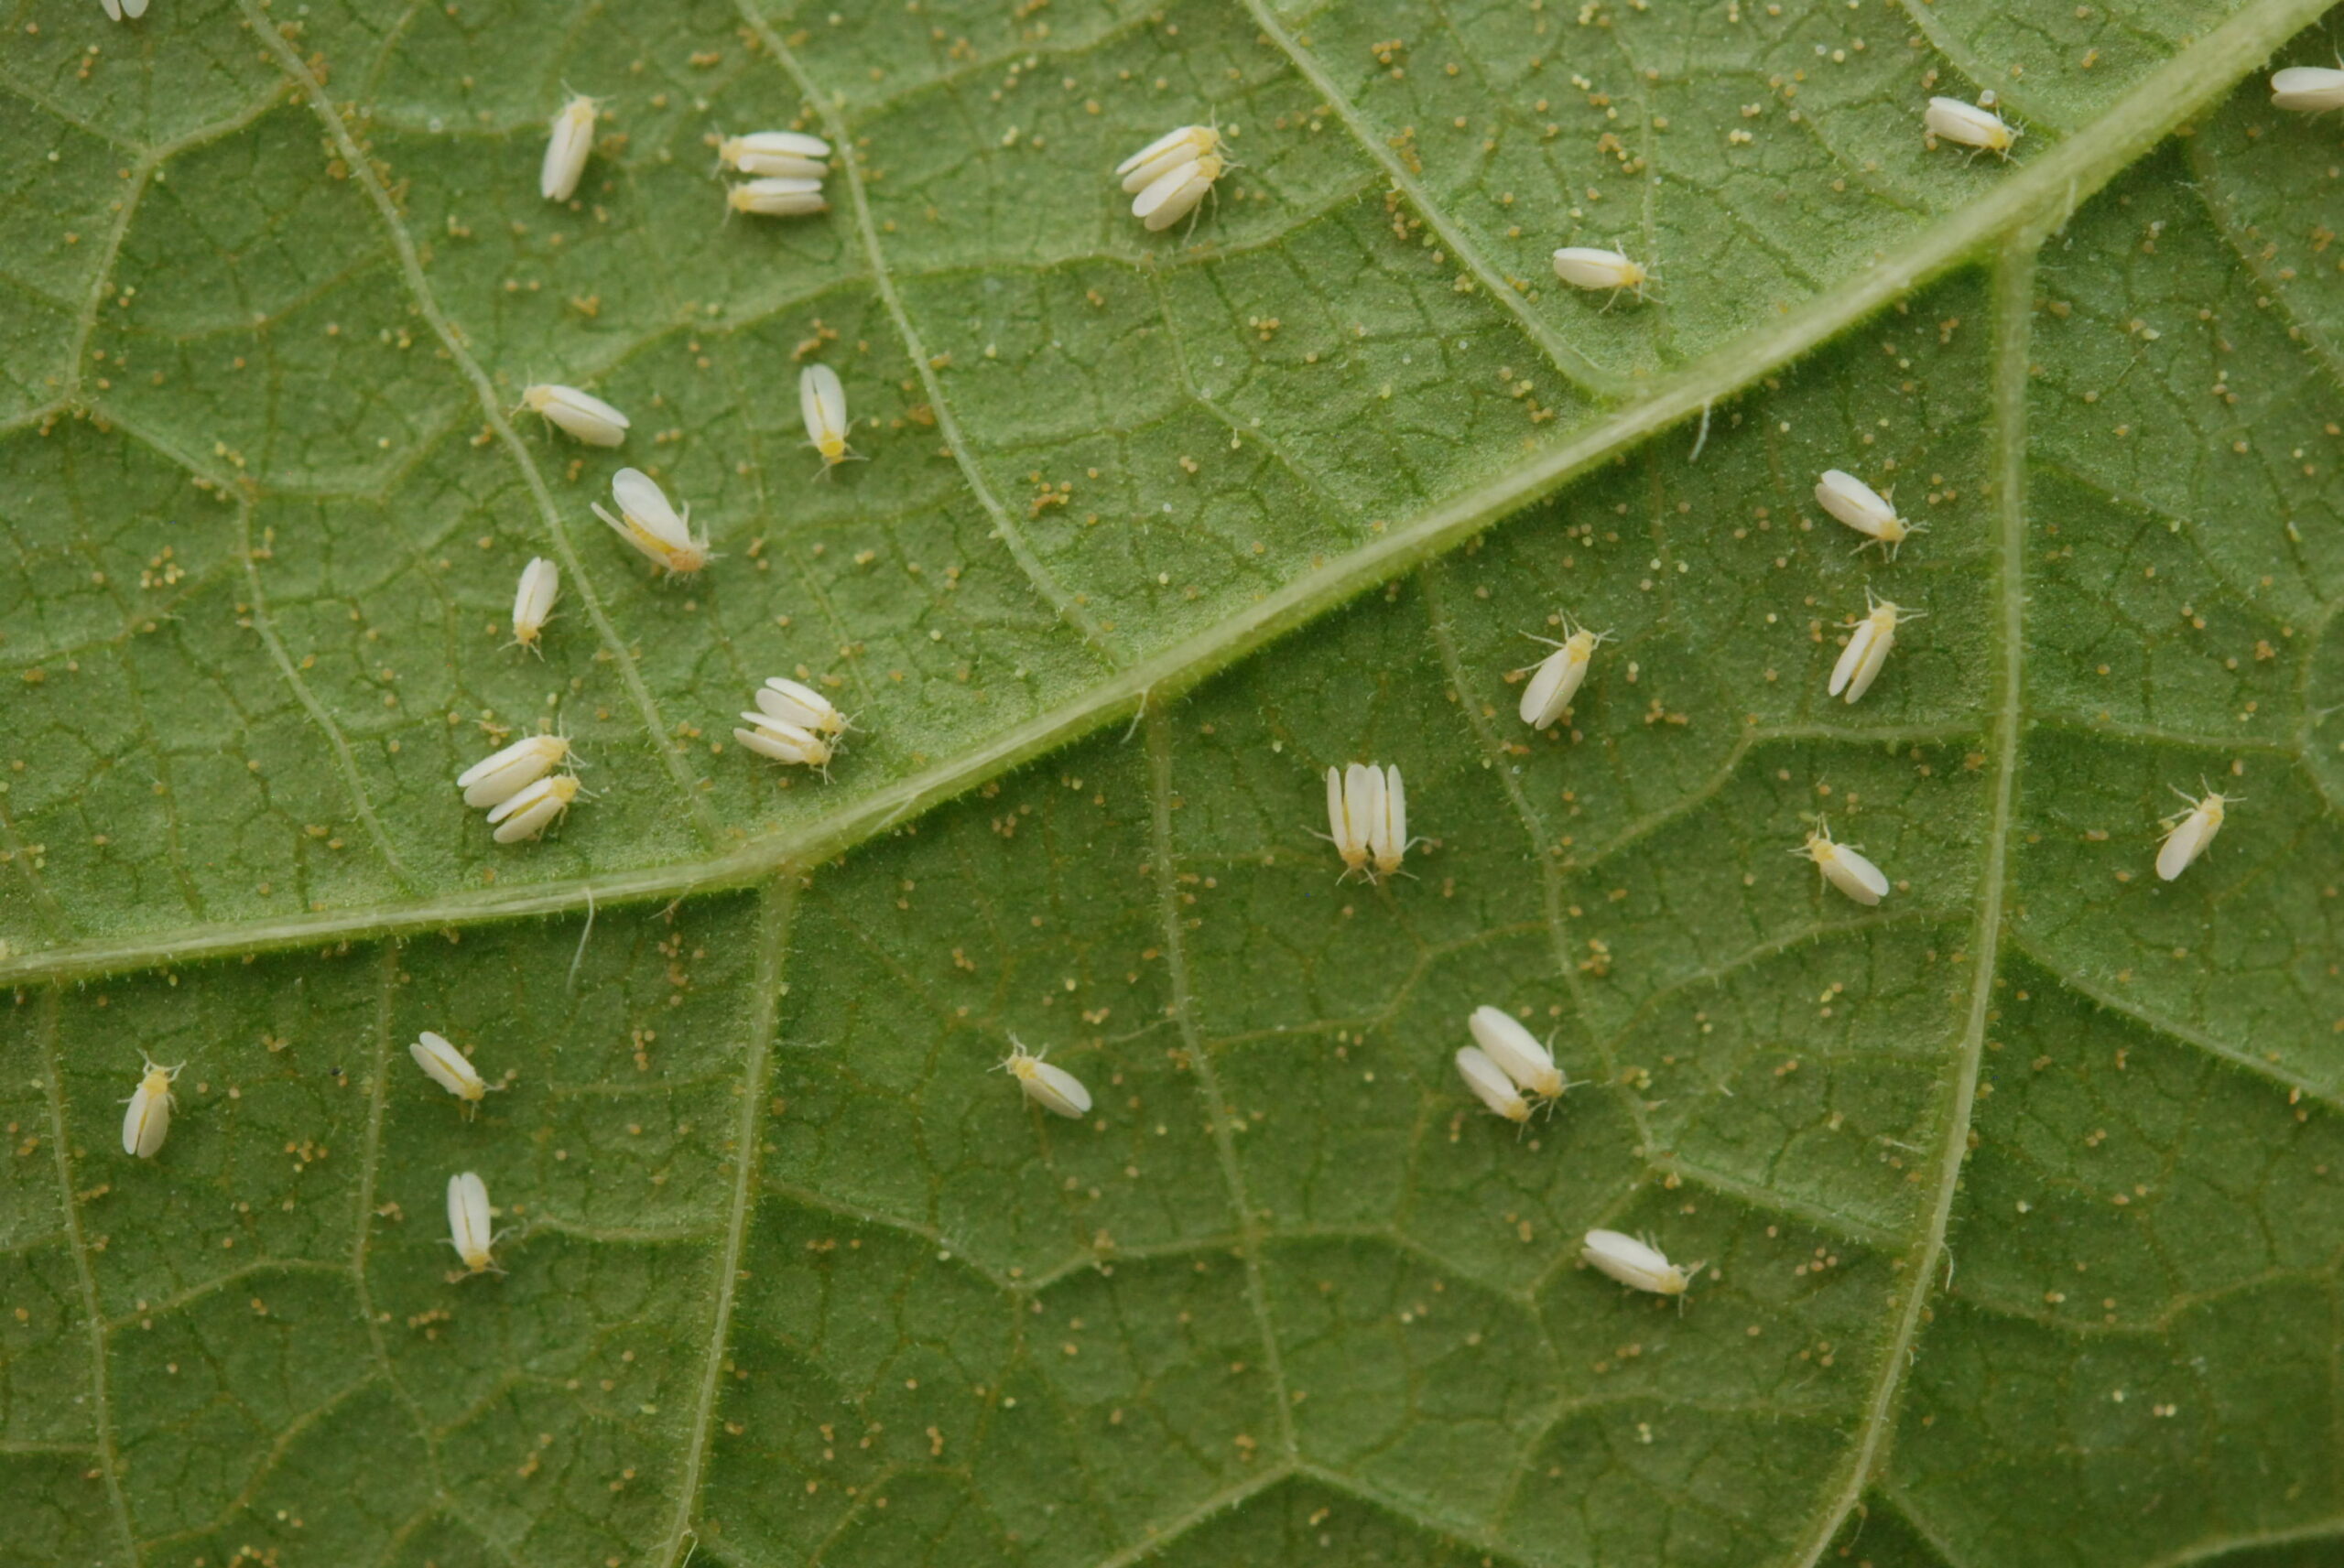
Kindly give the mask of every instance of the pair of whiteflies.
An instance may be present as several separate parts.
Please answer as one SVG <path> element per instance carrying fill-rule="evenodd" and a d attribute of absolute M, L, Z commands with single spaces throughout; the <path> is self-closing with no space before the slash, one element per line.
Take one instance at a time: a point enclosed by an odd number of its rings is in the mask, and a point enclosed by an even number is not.
<path fill-rule="evenodd" d="M 817 214 L 829 210 L 824 187 L 831 148 L 824 139 L 806 133 L 791 131 L 765 131 L 722 139 L 718 153 L 723 168 L 749 177 L 729 186 L 726 195 L 727 206 L 733 211 L 760 216 L 795 216 Z"/>
<path fill-rule="evenodd" d="M 1947 142 L 2007 157 L 2020 133 L 1990 107 L 1944 96 L 1933 96 L 1923 113 L 1925 135 L 1934 141 Z M 1556 250 L 1550 258 L 1558 281 L 1585 291 L 1610 293 L 1633 292 L 1642 300 L 1654 276 L 1649 266 L 1612 247 L 1569 246 Z M 2344 71 L 2314 73 L 2339 78 L 2334 100 L 2317 107 L 2344 107 Z M 2313 107 L 2309 104 L 2282 103 L 2290 107 Z"/>
<path fill-rule="evenodd" d="M 514 741 L 463 771 L 455 781 L 468 806 L 485 809 L 495 842 L 508 844 L 537 838 L 569 809 L 582 792 L 574 772 L 554 773 L 554 768 L 574 762 L 574 750 L 565 735 L 540 733 Z"/>
<path fill-rule="evenodd" d="M 1518 1125 L 1526 1123 L 1534 1111 L 1533 1097 L 1550 1106 L 1560 1099 L 1569 1086 L 1548 1048 L 1515 1019 L 1496 1007 L 1481 1005 L 1469 1016 L 1468 1028 L 1476 1044 L 1458 1049 L 1453 1061 L 1468 1087 L 1494 1114 Z"/>
<path fill-rule="evenodd" d="M 678 510 L 656 480 L 631 466 L 614 473 L 610 485 L 616 514 L 596 502 L 591 508 L 622 539 L 670 577 L 698 573 L 716 558 L 706 531 L 692 528 L 689 501 Z M 848 422 L 844 392 L 837 373 L 827 365 L 814 364 L 804 368 L 800 380 L 801 411 L 810 442 L 821 456 L 824 470 L 853 456 L 847 446 Z"/>
<path fill-rule="evenodd" d="M 1233 162 L 1226 157 L 1224 140 L 1218 126 L 1188 124 L 1173 129 L 1123 160 L 1114 170 L 1125 193 L 1133 194 L 1132 214 L 1150 232 L 1160 232 L 1196 211 Z"/>
<path fill-rule="evenodd" d="M 167 1140 L 176 1102 L 171 1087 L 186 1064 L 166 1068 L 145 1057 L 141 1077 L 127 1104 L 122 1132 L 125 1153 L 149 1160 L 158 1153 Z M 465 1104 L 467 1117 L 493 1087 L 453 1044 L 436 1033 L 426 1031 L 410 1046 L 410 1054 L 428 1076 Z"/>
<path fill-rule="evenodd" d="M 1406 849 L 1419 840 L 1409 838 L 1405 784 L 1399 767 L 1353 763 L 1341 770 L 1329 766 L 1326 774 L 1329 835 L 1345 866 L 1345 877 L 1357 871 L 1373 881 L 1400 871 Z"/>
<path fill-rule="evenodd" d="M 751 751 L 774 761 L 824 770 L 841 748 L 843 733 L 853 726 L 825 696 L 801 682 L 778 676 L 768 678 L 754 695 L 756 708 L 740 713 L 751 727 L 732 730 L 737 741 Z"/>
<path fill-rule="evenodd" d="M 504 1272 L 494 1261 L 494 1248 L 500 1238 L 494 1228 L 494 1214 L 483 1180 L 474 1172 L 462 1172 L 450 1177 L 446 1192 L 450 1240 L 468 1273 Z M 442 1034 L 424 1030 L 409 1046 L 411 1057 L 427 1076 L 462 1103 L 467 1119 L 494 1086 L 488 1083 L 470 1060 Z"/>
<path fill-rule="evenodd" d="M 1571 626 L 1566 616 L 1567 638 L 1558 643 L 1545 639 L 1557 650 L 1531 670 L 1517 709 L 1522 721 L 1542 730 L 1556 725 L 1569 709 L 1589 672 L 1596 649 L 1611 634 Z M 1883 668 L 1903 622 L 1922 617 L 1926 613 L 1876 597 L 1867 588 L 1867 612 L 1850 625 L 1850 634 L 1828 684 L 1829 694 L 1853 704 L 1869 690 Z"/>
<path fill-rule="evenodd" d="M 613 404 L 581 389 L 559 384 L 533 384 L 524 389 L 520 406 L 539 414 L 582 443 L 613 449 L 624 443 L 632 422 Z M 835 370 L 818 362 L 802 368 L 799 386 L 801 419 L 809 443 L 822 458 L 823 471 L 854 456 L 848 446 L 849 422 L 844 387 Z"/>

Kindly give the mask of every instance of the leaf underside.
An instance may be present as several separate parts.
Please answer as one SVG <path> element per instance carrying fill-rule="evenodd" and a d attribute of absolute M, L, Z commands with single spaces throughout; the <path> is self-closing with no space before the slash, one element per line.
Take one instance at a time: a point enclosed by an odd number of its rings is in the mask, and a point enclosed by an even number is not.
<path fill-rule="evenodd" d="M 2344 655 L 2325 636 L 2344 584 L 2344 265 L 2337 124 L 2271 110 L 2258 69 L 2327 59 L 2316 7 L 2298 4 L 1124 5 L 580 7 L 158 0 L 133 25 L 79 0 L 24 0 L 0 49 L 0 970 L 16 989 L 0 1027 L 0 1564 L 1450 1564 L 2305 1565 L 2344 1552 L 2339 1299 Z M 559 723 L 592 793 L 540 844 L 496 847 L 449 780 L 507 737 Z M 840 146 L 823 217 L 722 222 L 711 133 L 810 128 Z M 1239 161 L 1191 234 L 1143 232 L 1103 171 L 1171 124 L 1218 118 Z M 1400 764 L 1421 844 L 1398 880 L 1347 883 L 1317 827 L 1329 764 Z M 1549 1033 L 1572 1091 L 1518 1134 L 1466 1096 L 1449 1060 L 1482 1003 Z M 660 581 L 586 510 L 628 462 L 690 501 L 722 557 L 697 579 Z M 772 674 L 819 684 L 858 724 L 829 781 L 746 755 L 731 717 Z M 1564 617 L 1612 633 L 1562 727 L 1518 723 L 1519 671 Z M 1591 1226 L 1643 1233 L 1701 1273 L 1685 1304 L 1627 1293 L 1577 1260 Z M 1991 88 L 2026 135 L 2010 162 L 1923 145 L 1920 102 Z M 508 410 L 536 380 L 587 385 L 634 417 L 623 451 L 590 449 Z M 1829 466 L 1875 482 L 1926 530 L 1885 561 L 1811 502 Z M 1823 690 L 1867 590 L 1920 611 L 1860 705 Z M 817 479 L 795 392 L 808 359 L 842 373 L 862 461 Z M 605 103 L 577 200 L 537 198 L 545 122 L 570 88 Z M 501 1275 L 454 1279 L 441 1195 L 467 1169 L 499 1205 Z M 2219 839 L 2176 882 L 2150 869 L 2176 787 L 2237 799 Z M 1612 244 L 1655 264 L 1650 296 L 1605 301 L 1556 285 L 1547 253 Z M 1876 909 L 1842 899 L 1794 850 L 1818 815 L 1894 881 Z M 1017 1035 L 1088 1084 L 1088 1119 L 1047 1117 L 993 1068 Z M 139 1052 L 182 1072 L 160 1156 L 119 1152 Z M 406 1058 L 428 1027 L 503 1085 L 470 1120 Z M 505 645 L 514 578 L 533 554 L 564 571 L 541 658 Z"/>

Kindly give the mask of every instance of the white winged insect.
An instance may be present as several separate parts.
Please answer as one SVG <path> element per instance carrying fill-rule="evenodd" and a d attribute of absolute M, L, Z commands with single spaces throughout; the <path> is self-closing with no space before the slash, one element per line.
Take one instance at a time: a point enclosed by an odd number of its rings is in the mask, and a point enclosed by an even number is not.
<path fill-rule="evenodd" d="M 622 444 L 631 425 L 626 416 L 610 403 L 581 389 L 558 384 L 531 384 L 521 394 L 521 406 L 541 416 L 583 443 L 612 449 Z"/>
<path fill-rule="evenodd" d="M 1514 1017 L 1494 1006 L 1480 1006 L 1468 1017 L 1469 1030 L 1477 1045 L 1521 1090 L 1549 1101 L 1558 1099 L 1568 1086 L 1547 1047 Z"/>
<path fill-rule="evenodd" d="M 1692 1280 L 1706 1265 L 1698 1262 L 1687 1269 L 1672 1263 L 1657 1247 L 1619 1232 L 1601 1228 L 1589 1231 L 1584 1238 L 1582 1259 L 1614 1281 L 1638 1290 L 1668 1296 L 1683 1298 Z"/>
<path fill-rule="evenodd" d="M 1460 1047 L 1454 1055 L 1455 1065 L 1470 1089 L 1492 1113 L 1518 1125 L 1526 1123 L 1533 1109 L 1513 1080 L 1488 1054 L 1475 1046 Z"/>
<path fill-rule="evenodd" d="M 1141 189 L 1133 200 L 1131 211 L 1150 232 L 1161 232 L 1197 211 L 1231 163 L 1219 153 L 1210 153 L 1175 164 Z"/>
<path fill-rule="evenodd" d="M 801 418 L 809 442 L 821 457 L 823 476 L 841 462 L 856 458 L 847 443 L 851 427 L 843 385 L 836 371 L 825 364 L 814 362 L 801 369 L 800 390 Z"/>
<path fill-rule="evenodd" d="M 165 1069 L 142 1054 L 143 1066 L 141 1078 L 128 1100 L 123 1128 L 124 1152 L 144 1159 L 155 1157 L 163 1145 L 168 1133 L 175 1099 L 170 1087 L 186 1064 Z"/>
<path fill-rule="evenodd" d="M 748 176 L 820 179 L 829 173 L 830 145 L 819 136 L 795 131 L 767 131 L 724 138 L 719 146 L 720 158 L 724 166 Z"/>
<path fill-rule="evenodd" d="M 1013 1054 L 997 1065 L 1015 1078 L 1027 1099 L 1059 1116 L 1070 1119 L 1080 1118 L 1090 1112 L 1093 1101 L 1086 1087 L 1072 1074 L 1046 1061 L 1042 1055 L 1032 1053 L 1012 1035 Z"/>
<path fill-rule="evenodd" d="M 584 95 L 573 95 L 557 112 L 550 122 L 548 140 L 541 168 L 540 193 L 548 200 L 566 203 L 573 196 L 592 147 L 599 108 L 598 101 Z"/>
<path fill-rule="evenodd" d="M 761 710 L 743 710 L 740 716 L 750 722 L 751 729 L 735 728 L 732 733 L 742 745 L 762 756 L 783 763 L 805 765 L 822 771 L 827 779 L 827 768 L 838 751 L 832 741 L 815 730 L 785 720 Z"/>
<path fill-rule="evenodd" d="M 1812 860 L 1827 881 L 1850 900 L 1868 906 L 1878 905 L 1892 887 L 1884 873 L 1855 847 L 1839 843 L 1831 838 L 1828 824 L 1818 819 L 1816 828 L 1808 833 L 1803 845 L 1790 852 Z"/>
<path fill-rule="evenodd" d="M 1915 533 L 1926 531 L 1926 524 L 1908 522 L 1897 514 L 1890 500 L 1852 474 L 1836 469 L 1824 471 L 1814 490 L 1818 503 L 1836 519 L 1883 546 L 1888 559 L 1894 559 L 1903 543 Z"/>
<path fill-rule="evenodd" d="M 495 843 L 509 844 L 537 838 L 570 806 L 581 790 L 575 775 L 561 774 L 539 779 L 496 806 L 488 815 Z"/>
<path fill-rule="evenodd" d="M 2165 834 L 2154 867 L 2160 880 L 2169 882 L 2177 879 L 2212 842 L 2225 822 L 2228 808 L 2243 798 L 2213 791 L 2201 784 L 2206 792 L 2201 797 L 2191 797 L 2176 787 L 2174 793 L 2189 805 L 2189 810 L 2164 821 Z"/>
<path fill-rule="evenodd" d="M 2273 73 L 2269 81 L 2273 107 L 2313 114 L 2344 108 L 2344 69 L 2310 67 L 2287 67 Z"/>
<path fill-rule="evenodd" d="M 1114 171 L 1125 194 L 1137 194 L 1167 173 L 1221 151 L 1221 140 L 1217 126 L 1190 124 L 1178 127 L 1159 137 L 1121 162 Z"/>
<path fill-rule="evenodd" d="M 1382 774 L 1379 769 L 1353 762 L 1346 770 L 1329 766 L 1326 773 L 1329 835 L 1346 868 L 1345 876 L 1354 871 L 1369 874 L 1372 824 L 1381 814 Z"/>
<path fill-rule="evenodd" d="M 1609 291 L 1614 299 L 1622 291 L 1633 291 L 1640 302 L 1645 298 L 1645 289 L 1653 276 L 1650 269 L 1616 250 L 1600 247 L 1574 246 L 1560 248 L 1552 253 L 1552 265 L 1559 280 L 1574 287 L 1590 292 Z"/>
<path fill-rule="evenodd" d="M 1951 97 L 1932 96 L 1924 114 L 1925 131 L 1930 137 L 1979 150 L 1991 151 L 2006 159 L 2022 131 L 2009 124 L 1991 110 Z"/>
<path fill-rule="evenodd" d="M 142 17 L 147 9 L 148 0 L 101 0 L 103 7 L 111 19 L 117 22 Z"/>
<path fill-rule="evenodd" d="M 559 592 L 559 567 L 549 558 L 532 557 L 517 579 L 512 621 L 513 643 L 540 653 L 539 640 Z"/>
<path fill-rule="evenodd" d="M 566 736 L 555 734 L 527 736 L 503 748 L 461 773 L 455 781 L 468 806 L 485 808 L 503 805 L 526 787 L 537 782 L 571 755 L 571 746 Z"/>
<path fill-rule="evenodd" d="M 1371 818 L 1369 841 L 1378 876 L 1391 876 L 1400 871 L 1405 853 L 1416 841 L 1408 834 L 1406 793 L 1400 768 L 1395 764 L 1385 767 L 1378 807 Z"/>
<path fill-rule="evenodd" d="M 735 183 L 728 189 L 726 200 L 731 211 L 754 215 L 783 217 L 819 214 L 830 208 L 819 178 L 787 177 L 765 177 Z"/>
<path fill-rule="evenodd" d="M 688 502 L 679 516 L 658 484 L 635 468 L 624 468 L 613 476 L 612 492 L 620 514 L 616 517 L 596 502 L 591 509 L 613 531 L 671 576 L 695 573 L 704 568 L 713 557 L 706 533 L 695 535 L 689 527 L 690 509 Z"/>
<path fill-rule="evenodd" d="M 819 735 L 836 736 L 853 726 L 826 697 L 811 687 L 787 677 L 769 677 L 754 696 L 757 706 L 765 716 Z"/>
<path fill-rule="evenodd" d="M 487 1271 L 505 1272 L 495 1263 L 492 1249 L 500 1238 L 493 1231 L 493 1214 L 483 1178 L 473 1172 L 465 1172 L 450 1176 L 447 1188 L 447 1207 L 450 1242 L 470 1275 Z"/>
<path fill-rule="evenodd" d="M 1546 643 L 1556 650 L 1534 668 L 1518 706 L 1521 721 L 1541 730 L 1554 726 L 1568 709 L 1589 670 L 1595 649 L 1612 634 L 1593 633 L 1581 626 L 1575 626 L 1565 617 L 1566 640 L 1558 643 L 1539 636 L 1533 640 Z"/>
<path fill-rule="evenodd" d="M 423 1072 L 452 1096 L 464 1102 L 464 1114 L 467 1119 L 492 1087 L 466 1056 L 445 1037 L 432 1031 L 423 1031 L 409 1046 L 410 1055 Z"/>
<path fill-rule="evenodd" d="M 1853 623 L 1850 638 L 1835 666 L 1828 687 L 1829 696 L 1842 696 L 1847 703 L 1853 704 L 1869 690 L 1894 646 L 1897 628 L 1903 622 L 1922 617 L 1926 612 L 1908 610 L 1888 600 L 1877 599 L 1867 587 L 1868 611 L 1863 620 Z"/>

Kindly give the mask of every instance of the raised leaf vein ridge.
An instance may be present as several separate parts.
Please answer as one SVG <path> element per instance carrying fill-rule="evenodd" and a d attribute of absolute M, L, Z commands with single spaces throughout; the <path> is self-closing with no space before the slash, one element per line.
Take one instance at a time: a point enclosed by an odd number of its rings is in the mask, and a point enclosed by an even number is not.
<path fill-rule="evenodd" d="M 1895 1431 L 1896 1405 L 1944 1251 L 1969 1141 L 2004 935 L 2004 905 L 2015 827 L 2026 633 L 2026 410 L 2037 232 L 2013 235 L 1996 263 L 1992 358 L 1995 458 L 1992 488 L 1997 524 L 1997 616 L 1991 643 L 1998 664 L 1988 765 L 1992 769 L 1992 802 L 1984 837 L 1976 922 L 1964 961 L 1970 967 L 1970 996 L 1944 1111 L 1924 1228 L 1907 1255 L 1892 1332 L 1878 1354 L 1874 1382 L 1837 1497 L 1818 1521 L 1798 1557 L 1803 1568 L 1815 1568 L 1871 1485 Z"/>

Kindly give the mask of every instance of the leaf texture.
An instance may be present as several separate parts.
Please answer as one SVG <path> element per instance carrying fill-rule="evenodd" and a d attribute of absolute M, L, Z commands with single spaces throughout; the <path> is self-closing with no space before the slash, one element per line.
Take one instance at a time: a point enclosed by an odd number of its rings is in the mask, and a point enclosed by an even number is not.
<path fill-rule="evenodd" d="M 2323 57 L 2312 6 L 1276 5 L 593 8 L 156 4 L 134 25 L 83 5 L 27 7 L 1 53 L 0 320 L 0 968 L 16 989 L 0 1023 L 0 1563 L 1274 1564 L 2294 1564 L 2328 1561 L 2344 1532 L 2336 1387 L 2339 927 L 2339 275 L 2335 125 L 2270 109 L 2256 70 Z M 496 847 L 449 781 L 505 740 L 559 723 L 592 792 L 542 844 Z M 1192 234 L 1142 232 L 1104 171 L 1168 125 L 1215 118 L 1241 161 Z M 723 222 L 711 135 L 791 124 L 839 147 L 821 218 Z M 1520 1133 L 1480 1110 L 1449 1062 L 1483 1003 L 1549 1033 L 1573 1090 Z M 1316 837 L 1325 768 L 1370 759 L 1405 770 L 1412 874 L 1362 886 Z M 722 557 L 697 579 L 660 581 L 586 510 L 628 462 L 690 501 Z M 766 675 L 813 682 L 857 721 L 830 781 L 746 755 L 730 719 Z M 1568 616 L 1610 635 L 1563 726 L 1519 724 L 1520 672 Z M 1623 1292 L 1577 1260 L 1596 1225 L 1706 1264 L 1683 1306 Z M 2026 134 L 2009 163 L 1922 144 L 1919 103 L 1990 88 Z M 1926 529 L 1884 561 L 1811 502 L 1826 467 L 1875 482 Z M 537 380 L 587 385 L 635 419 L 623 452 L 590 449 L 510 410 Z M 608 113 L 575 202 L 538 200 L 535 159 L 566 83 Z M 1823 688 L 1868 592 L 1921 610 L 1860 705 Z M 818 479 L 795 395 L 808 359 L 841 370 L 863 461 Z M 501 1275 L 454 1279 L 440 1194 L 473 1169 L 499 1206 Z M 2219 840 L 2178 881 L 2152 875 L 2160 818 L 2207 786 L 2240 797 Z M 1612 243 L 1655 264 L 1652 297 L 1603 301 L 1557 286 L 1547 253 Z M 170 1140 L 152 1162 L 118 1152 L 138 1052 L 182 1070 Z M 1793 851 L 1818 815 L 1892 879 L 1877 909 L 1840 898 Z M 1091 1116 L 1049 1118 L 993 1069 L 1019 1038 L 1086 1081 Z M 446 1033 L 498 1087 L 471 1120 L 406 1058 L 419 1030 Z M 564 572 L 541 657 L 505 645 L 514 577 L 537 554 Z"/>

